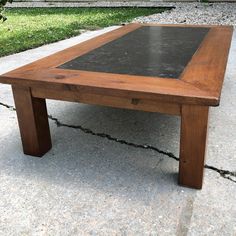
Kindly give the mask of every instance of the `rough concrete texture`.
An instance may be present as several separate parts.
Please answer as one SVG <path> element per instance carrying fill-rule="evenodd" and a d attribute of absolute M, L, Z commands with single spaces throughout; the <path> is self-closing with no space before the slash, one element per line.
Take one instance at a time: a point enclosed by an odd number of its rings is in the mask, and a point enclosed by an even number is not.
<path fill-rule="evenodd" d="M 159 114 L 126 110 L 48 100 L 48 110 L 53 144 L 53 148 L 42 159 L 23 155 L 14 104 L 10 86 L 0 84 L 0 235 L 136 235 L 236 235 L 236 164 L 235 160 L 236 146 L 236 81 L 236 34 L 234 34 L 225 80 L 220 107 L 211 109 L 210 114 L 209 141 L 203 189 L 200 191 L 181 187 L 177 185 L 179 138 L 179 129 L 180 121 L 178 117 Z M 7 71 L 95 35 L 102 32 L 88 32 L 75 38 L 0 59 L 0 74 Z"/>

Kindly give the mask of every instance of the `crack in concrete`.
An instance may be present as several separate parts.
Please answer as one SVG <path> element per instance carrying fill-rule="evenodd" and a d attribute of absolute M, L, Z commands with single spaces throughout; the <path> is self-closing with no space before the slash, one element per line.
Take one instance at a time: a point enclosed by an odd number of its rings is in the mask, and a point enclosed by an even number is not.
<path fill-rule="evenodd" d="M 48 115 L 48 119 L 53 120 L 57 127 L 65 127 L 70 128 L 77 129 L 83 132 L 84 133 L 103 138 L 121 144 L 127 145 L 132 147 L 137 148 L 154 151 L 160 154 L 164 155 L 177 161 L 179 161 L 179 157 L 175 156 L 173 153 L 165 151 L 151 145 L 146 144 L 144 145 L 126 141 L 122 139 L 116 138 L 108 134 L 103 133 L 95 132 L 88 128 L 86 128 L 80 125 L 71 125 L 60 122 L 59 119 L 56 118 L 51 115 Z M 235 183 L 236 183 L 236 172 L 233 172 L 215 167 L 210 165 L 205 164 L 205 168 L 216 172 L 222 177 Z M 13 111 L 16 111 L 16 108 L 10 105 L 0 102 L 0 105 L 5 107 Z"/>
<path fill-rule="evenodd" d="M 57 126 L 58 127 L 65 127 L 69 128 L 78 129 L 82 131 L 84 133 L 99 137 L 122 144 L 123 144 L 137 148 L 152 150 L 176 160 L 177 161 L 180 159 L 173 154 L 174 153 L 164 151 L 152 146 L 147 144 L 147 145 L 136 144 L 125 140 L 116 138 L 111 136 L 111 135 L 103 133 L 98 133 L 91 130 L 92 129 L 85 128 L 80 125 L 71 125 L 62 123 L 56 118 L 50 115 L 49 114 L 49 119 L 53 120 Z"/>
<path fill-rule="evenodd" d="M 108 134 L 95 132 L 90 129 L 82 127 L 81 125 L 73 125 L 65 124 L 61 122 L 56 118 L 51 115 L 47 116 L 53 121 L 54 121 L 58 128 L 59 127 L 65 127 L 69 128 L 78 129 L 85 133 L 107 139 L 108 140 L 134 147 L 135 148 L 139 148 L 154 151 L 164 155 L 177 161 L 179 161 L 179 158 L 174 155 L 173 153 L 165 151 L 151 145 L 146 144 L 144 145 L 126 141 L 126 140 L 115 138 Z M 236 183 L 236 180 L 232 179 L 236 176 L 236 172 L 232 172 L 227 170 L 220 169 L 206 164 L 204 167 L 208 169 L 212 170 L 220 174 L 220 176 L 233 182 Z"/>
<path fill-rule="evenodd" d="M 16 111 L 16 108 L 13 106 L 0 102 L 0 105 L 9 109 L 13 111 Z"/>
<path fill-rule="evenodd" d="M 212 170 L 220 174 L 220 176 L 233 182 L 236 183 L 236 171 L 230 171 L 222 169 L 216 168 L 216 167 L 205 164 L 204 168 Z"/>

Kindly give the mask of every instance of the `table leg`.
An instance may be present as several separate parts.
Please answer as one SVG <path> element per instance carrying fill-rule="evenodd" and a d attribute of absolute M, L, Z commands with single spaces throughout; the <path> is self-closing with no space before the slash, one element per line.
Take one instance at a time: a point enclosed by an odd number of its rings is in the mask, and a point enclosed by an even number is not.
<path fill-rule="evenodd" d="M 51 149 L 51 140 L 48 119 L 45 99 L 37 98 L 32 97 L 30 88 L 17 86 L 12 86 L 12 89 L 16 108 L 18 120 L 21 136 L 24 153 L 28 155 L 37 156 L 41 157 L 49 150 Z"/>
<path fill-rule="evenodd" d="M 179 174 L 179 184 L 181 185 L 198 189 L 201 189 L 202 187 L 204 168 L 205 151 L 206 147 L 207 132 L 208 116 L 208 112 L 209 108 L 206 106 L 184 105 L 183 104 L 181 114 L 181 130 L 180 151 Z"/>

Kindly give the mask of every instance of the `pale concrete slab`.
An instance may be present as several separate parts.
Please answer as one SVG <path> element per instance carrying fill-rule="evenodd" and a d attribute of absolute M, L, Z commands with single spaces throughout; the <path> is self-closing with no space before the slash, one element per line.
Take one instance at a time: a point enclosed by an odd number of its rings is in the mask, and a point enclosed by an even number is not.
<path fill-rule="evenodd" d="M 23 155 L 15 110 L 7 106 L 14 106 L 10 86 L 0 84 L 0 235 L 125 235 L 236 235 L 236 184 L 235 180 L 236 122 L 236 81 L 236 34 L 234 34 L 220 107 L 211 109 L 210 115 L 209 140 L 207 159 L 207 164 L 217 168 L 230 171 L 232 180 L 225 179 L 216 171 L 206 169 L 203 189 L 199 191 L 181 187 L 177 185 L 178 162 L 172 158 L 153 150 L 135 147 L 135 144 L 148 145 L 155 147 L 163 151 L 168 151 L 178 157 L 179 139 L 179 118 L 165 115 L 56 101 L 48 100 L 48 113 L 60 122 L 61 127 L 50 118 L 50 125 L 53 143 L 53 149 L 41 159 Z M 0 59 L 0 73 L 13 69 L 12 62 L 15 68 L 25 63 L 21 58 L 27 58 L 27 63 L 71 45 L 69 41 L 63 41 L 69 43 L 65 45 L 61 42 L 51 45 L 47 45 L 44 50 L 36 49 Z M 75 39 L 74 43 L 85 38 L 81 35 Z M 124 140 L 127 144 L 120 144 L 119 139 Z M 90 37 L 95 36 L 97 32 L 91 32 Z M 86 134 L 84 128 L 88 128 L 90 132 Z"/>

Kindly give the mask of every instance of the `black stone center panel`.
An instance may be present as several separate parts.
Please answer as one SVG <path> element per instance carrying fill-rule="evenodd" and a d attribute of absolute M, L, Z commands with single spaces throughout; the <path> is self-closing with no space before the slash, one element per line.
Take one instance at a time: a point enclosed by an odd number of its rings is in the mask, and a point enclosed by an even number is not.
<path fill-rule="evenodd" d="M 65 69 L 80 70 L 111 73 L 158 77 L 169 78 L 178 78 L 187 64 L 191 59 L 193 55 L 198 48 L 204 37 L 209 30 L 209 28 L 183 27 L 148 26 L 144 26 L 142 27 L 87 53 L 61 65 L 57 68 Z"/>

